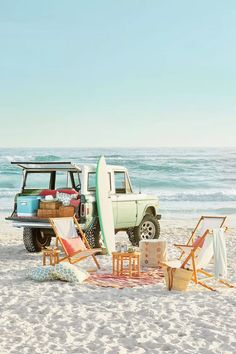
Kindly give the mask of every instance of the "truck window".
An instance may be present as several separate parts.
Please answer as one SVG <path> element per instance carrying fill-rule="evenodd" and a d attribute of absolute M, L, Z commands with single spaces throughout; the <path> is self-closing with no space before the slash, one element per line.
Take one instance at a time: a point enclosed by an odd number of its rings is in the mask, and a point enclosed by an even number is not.
<path fill-rule="evenodd" d="M 88 191 L 95 191 L 96 189 L 96 173 L 94 172 L 89 172 L 88 175 L 88 185 L 87 187 Z M 109 177 L 110 190 L 111 192 L 111 174 L 110 172 L 108 173 Z"/>
<path fill-rule="evenodd" d="M 80 192 L 81 188 L 81 186 L 80 173 L 78 172 L 70 172 L 73 189 L 74 187 L 76 191 L 79 192 Z"/>
<path fill-rule="evenodd" d="M 48 189 L 50 184 L 51 173 L 49 171 L 48 173 L 42 172 L 43 173 L 38 172 L 32 173 L 34 172 L 27 172 L 27 174 L 24 189 Z"/>
<path fill-rule="evenodd" d="M 118 193 L 126 193 L 125 184 L 125 172 L 115 172 L 115 192 Z"/>
<path fill-rule="evenodd" d="M 57 171 L 56 176 L 56 180 L 55 189 L 70 188 L 72 188 L 72 184 L 71 180 L 70 173 L 66 171 L 62 172 L 61 171 Z"/>
<path fill-rule="evenodd" d="M 96 173 L 88 173 L 88 191 L 95 191 L 96 189 Z"/>
<path fill-rule="evenodd" d="M 115 179 L 115 192 L 119 194 L 132 193 L 131 187 L 127 176 L 125 172 L 121 171 L 117 171 L 114 173 Z"/>

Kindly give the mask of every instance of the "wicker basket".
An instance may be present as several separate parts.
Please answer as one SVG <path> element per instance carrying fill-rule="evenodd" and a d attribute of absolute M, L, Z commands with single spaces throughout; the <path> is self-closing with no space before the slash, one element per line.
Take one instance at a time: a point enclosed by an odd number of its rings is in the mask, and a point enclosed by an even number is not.
<path fill-rule="evenodd" d="M 59 208 L 62 204 L 61 202 L 55 201 L 41 201 L 40 204 L 40 209 L 45 209 L 50 210 L 48 209 L 52 210 L 59 209 Z"/>
<path fill-rule="evenodd" d="M 168 290 L 186 291 L 191 280 L 193 273 L 193 271 L 185 269 L 179 268 L 174 268 L 165 266 L 164 269 L 164 273 L 166 286 Z"/>
<path fill-rule="evenodd" d="M 42 218 L 57 217 L 59 216 L 59 210 L 57 209 L 38 209 L 37 214 L 38 217 Z"/>
<path fill-rule="evenodd" d="M 73 216 L 75 212 L 75 208 L 72 206 L 60 206 L 59 209 L 59 217 L 68 217 Z"/>

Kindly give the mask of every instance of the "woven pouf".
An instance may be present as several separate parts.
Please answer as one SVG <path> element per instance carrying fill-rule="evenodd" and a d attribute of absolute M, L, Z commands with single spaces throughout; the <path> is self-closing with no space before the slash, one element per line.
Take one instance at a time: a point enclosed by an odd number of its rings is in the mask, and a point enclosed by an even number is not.
<path fill-rule="evenodd" d="M 142 267 L 147 267 L 156 268 L 160 266 L 160 262 L 164 262 L 167 261 L 167 242 L 163 240 L 159 240 L 154 239 L 150 240 L 141 240 L 139 243 L 139 248 L 141 253 L 140 262 Z"/>

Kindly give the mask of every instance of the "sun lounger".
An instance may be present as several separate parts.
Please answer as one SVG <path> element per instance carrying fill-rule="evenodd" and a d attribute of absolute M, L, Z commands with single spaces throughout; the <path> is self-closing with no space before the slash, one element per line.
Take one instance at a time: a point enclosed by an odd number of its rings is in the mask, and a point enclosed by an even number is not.
<path fill-rule="evenodd" d="M 103 251 L 99 248 L 93 249 L 92 250 L 78 222 L 75 217 L 64 217 L 62 218 L 51 218 L 49 219 L 53 229 L 56 235 L 56 242 L 57 248 L 60 243 L 65 254 L 66 255 L 62 258 L 59 257 L 59 262 L 68 261 L 72 264 L 80 261 L 87 258 L 91 255 L 98 269 L 100 266 L 95 255 L 97 253 Z"/>

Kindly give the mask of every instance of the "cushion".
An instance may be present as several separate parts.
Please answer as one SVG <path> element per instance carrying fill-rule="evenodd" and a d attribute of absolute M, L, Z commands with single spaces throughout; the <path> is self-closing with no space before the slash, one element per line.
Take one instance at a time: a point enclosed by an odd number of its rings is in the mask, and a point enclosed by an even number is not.
<path fill-rule="evenodd" d="M 57 278 L 58 279 L 65 281 L 72 282 L 77 282 L 81 283 L 86 279 L 89 277 L 89 273 L 88 273 L 82 269 L 79 268 L 72 264 L 66 263 L 61 263 L 54 266 L 54 274 Z"/>
<path fill-rule="evenodd" d="M 53 196 L 55 199 L 57 192 L 56 190 L 45 189 L 41 191 L 40 196 L 44 196 L 49 195 Z"/>
<path fill-rule="evenodd" d="M 57 189 L 57 191 L 61 193 L 65 193 L 71 195 L 69 194 L 74 194 L 78 195 L 78 192 L 74 189 L 69 189 L 63 188 L 65 189 Z"/>
<path fill-rule="evenodd" d="M 69 206 L 70 204 L 71 199 L 73 199 L 77 198 L 77 194 L 70 194 L 57 192 L 56 196 L 58 200 L 62 202 L 64 206 Z"/>
<path fill-rule="evenodd" d="M 72 189 L 61 189 L 55 190 L 45 189 L 41 191 L 39 195 L 42 196 L 51 195 L 55 198 L 57 194 L 57 192 L 62 193 L 64 193 L 70 195 L 76 195 L 76 199 L 78 195 L 78 192 L 76 190 Z"/>
<path fill-rule="evenodd" d="M 71 199 L 70 204 L 71 205 L 75 207 L 75 208 L 79 206 L 80 204 L 80 200 L 78 199 Z"/>
<path fill-rule="evenodd" d="M 89 273 L 71 264 L 67 263 L 61 263 L 54 266 L 40 266 L 33 268 L 29 269 L 26 273 L 26 277 L 28 278 L 39 282 L 53 280 L 59 280 L 71 282 L 77 282 L 81 283 L 86 279 L 89 277 Z"/>
<path fill-rule="evenodd" d="M 35 267 L 28 270 L 26 274 L 26 277 L 33 280 L 41 282 L 44 281 L 52 280 L 56 279 L 53 273 L 53 268 L 55 267 L 49 266 L 37 266 L 39 267 Z"/>
<path fill-rule="evenodd" d="M 80 237 L 78 236 L 79 237 L 69 238 L 61 238 L 61 240 L 69 256 L 73 256 L 74 255 L 80 251 L 86 250 L 87 249 L 85 245 L 82 241 Z"/>

